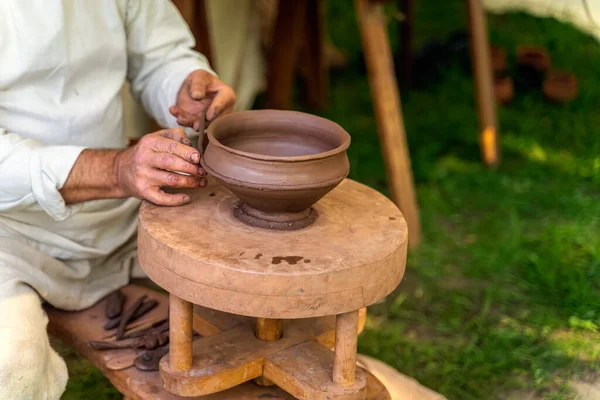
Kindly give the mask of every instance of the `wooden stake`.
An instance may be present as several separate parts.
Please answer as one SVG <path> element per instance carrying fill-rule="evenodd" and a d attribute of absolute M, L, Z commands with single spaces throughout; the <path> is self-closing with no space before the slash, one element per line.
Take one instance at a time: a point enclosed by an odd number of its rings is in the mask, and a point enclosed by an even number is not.
<path fill-rule="evenodd" d="M 409 153 L 405 133 L 399 92 L 395 75 L 392 54 L 385 21 L 381 6 L 368 0 L 355 0 L 355 6 L 360 26 L 363 49 L 380 141 L 387 172 L 387 178 L 392 200 L 396 203 L 402 212 L 407 222 L 409 234 L 409 245 L 414 248 L 420 242 L 421 230 L 418 207 L 415 194 Z"/>
<path fill-rule="evenodd" d="M 307 1 L 281 1 L 279 5 L 278 14 L 275 26 L 271 48 L 267 60 L 267 89 L 264 108 L 281 109 L 289 109 L 291 100 L 291 93 L 293 86 L 299 52 L 302 39 L 303 27 L 306 23 L 306 17 Z"/>
<path fill-rule="evenodd" d="M 399 30 L 400 30 L 402 70 L 402 80 L 403 88 L 408 88 L 411 83 L 411 73 L 413 61 L 413 55 L 412 48 L 414 28 L 415 8 L 415 0 L 399 0 L 400 8 L 405 17 L 405 18 L 400 24 Z"/>
<path fill-rule="evenodd" d="M 275 341 L 279 340 L 282 336 L 282 319 L 256 318 L 255 334 L 260 340 L 265 341 Z M 254 379 L 255 383 L 261 386 L 271 386 L 275 384 L 268 379 L 263 376 Z"/>
<path fill-rule="evenodd" d="M 170 343 L 170 368 L 177 371 L 185 371 L 190 369 L 192 365 L 192 347 L 193 325 L 192 304 L 171 294 L 170 297 L 170 333 L 169 337 Z"/>
<path fill-rule="evenodd" d="M 480 145 L 483 162 L 488 166 L 494 166 L 498 164 L 497 125 L 496 108 L 492 74 L 491 59 L 484 11 L 481 0 L 467 0 L 468 6 L 472 66 L 475 79 L 475 86 L 478 109 L 480 128 Z"/>
<path fill-rule="evenodd" d="M 336 330 L 335 347 L 333 371 L 333 382 L 339 386 L 352 386 L 355 380 L 357 349 L 358 323 L 359 310 L 337 315 L 336 322 Z"/>
<path fill-rule="evenodd" d="M 257 318 L 255 331 L 256 335 L 260 340 L 267 341 L 274 341 L 279 340 L 282 336 L 282 321 L 279 319 Z"/>

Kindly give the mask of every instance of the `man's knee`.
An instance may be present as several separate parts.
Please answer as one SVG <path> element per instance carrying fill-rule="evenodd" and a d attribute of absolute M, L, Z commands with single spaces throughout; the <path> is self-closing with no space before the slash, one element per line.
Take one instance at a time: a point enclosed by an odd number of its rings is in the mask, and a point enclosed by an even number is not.
<path fill-rule="evenodd" d="M 18 287 L 13 290 L 9 290 L 10 294 L 3 290 L 8 287 L 0 287 L 2 294 L 0 301 L 0 400 L 39 399 L 59 399 L 65 388 L 68 374 L 65 363 L 54 351 L 50 346 L 46 331 L 47 318 L 41 307 L 41 302 L 34 291 L 27 287 L 23 288 Z"/>

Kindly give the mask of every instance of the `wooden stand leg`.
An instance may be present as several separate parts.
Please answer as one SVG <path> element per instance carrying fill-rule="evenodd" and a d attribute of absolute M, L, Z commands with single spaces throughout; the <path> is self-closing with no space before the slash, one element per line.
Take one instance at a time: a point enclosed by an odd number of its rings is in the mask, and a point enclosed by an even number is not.
<path fill-rule="evenodd" d="M 255 333 L 257 337 L 261 340 L 266 341 L 275 341 L 279 340 L 282 336 L 282 321 L 279 319 L 257 318 L 256 321 Z M 268 379 L 263 376 L 255 379 L 255 383 L 261 386 L 271 386 L 275 384 Z"/>
<path fill-rule="evenodd" d="M 421 230 L 418 208 L 414 189 L 411 166 L 401 110 L 400 96 L 394 72 L 392 55 L 384 15 L 380 5 L 368 0 L 355 0 L 355 6 L 361 32 L 365 60 L 383 156 L 387 172 L 388 184 L 392 199 L 399 207 L 407 222 L 409 234 L 409 245 L 414 248 L 420 242 Z"/>
<path fill-rule="evenodd" d="M 267 341 L 274 341 L 279 340 L 282 336 L 282 321 L 279 319 L 257 318 L 256 323 L 256 327 L 255 331 L 256 335 L 260 340 Z"/>
<path fill-rule="evenodd" d="M 170 330 L 169 333 L 170 346 L 169 344 L 170 362 L 170 368 L 177 371 L 185 371 L 190 369 L 192 365 L 192 349 L 193 323 L 192 304 L 171 294 L 170 296 L 169 323 Z"/>
<path fill-rule="evenodd" d="M 487 166 L 496 166 L 499 160 L 497 141 L 497 131 L 496 108 L 493 83 L 490 52 L 484 11 L 481 0 L 467 0 L 469 15 L 471 55 L 473 70 L 475 77 L 475 85 L 478 108 L 480 127 L 480 143 L 483 161 Z"/>
<path fill-rule="evenodd" d="M 338 315 L 336 319 L 336 330 L 335 347 L 333 371 L 333 382 L 339 386 L 351 386 L 354 382 L 356 369 L 357 347 L 358 326 L 359 310 Z"/>

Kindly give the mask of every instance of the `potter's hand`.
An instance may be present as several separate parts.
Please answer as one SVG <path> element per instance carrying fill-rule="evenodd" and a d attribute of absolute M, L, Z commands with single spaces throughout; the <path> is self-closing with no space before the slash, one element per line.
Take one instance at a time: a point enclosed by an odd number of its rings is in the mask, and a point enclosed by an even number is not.
<path fill-rule="evenodd" d="M 193 146 L 181 128 L 173 128 L 160 131 L 144 136 L 136 145 L 120 152 L 115 159 L 117 185 L 124 196 L 144 199 L 159 205 L 177 206 L 190 202 L 188 194 L 169 194 L 163 191 L 160 187 L 194 188 L 206 186 L 205 171 L 199 166 L 200 154 Z M 190 176 L 181 175 L 175 172 L 188 173 Z"/>
<path fill-rule="evenodd" d="M 170 111 L 173 116 L 177 118 L 177 123 L 182 126 L 190 127 L 197 131 L 201 125 L 201 118 L 206 114 L 206 120 L 210 122 L 220 115 L 228 113 L 232 111 L 236 100 L 236 96 L 233 90 L 219 79 L 206 71 L 196 70 L 187 77 L 179 91 L 177 98 L 176 104 L 170 107 Z"/>

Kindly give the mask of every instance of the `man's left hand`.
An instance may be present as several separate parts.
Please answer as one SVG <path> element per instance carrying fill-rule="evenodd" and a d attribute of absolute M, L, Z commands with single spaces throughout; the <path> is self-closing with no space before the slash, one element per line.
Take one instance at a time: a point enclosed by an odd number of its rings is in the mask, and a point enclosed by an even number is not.
<path fill-rule="evenodd" d="M 220 115 L 232 112 L 236 99 L 235 91 L 219 79 L 210 73 L 202 70 L 196 70 L 188 75 L 178 93 L 176 104 L 171 106 L 169 110 L 173 116 L 177 118 L 177 122 L 179 125 L 192 128 L 197 131 L 201 125 L 201 118 L 206 118 L 206 121 L 210 122 Z"/>

